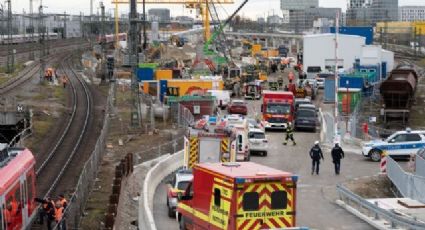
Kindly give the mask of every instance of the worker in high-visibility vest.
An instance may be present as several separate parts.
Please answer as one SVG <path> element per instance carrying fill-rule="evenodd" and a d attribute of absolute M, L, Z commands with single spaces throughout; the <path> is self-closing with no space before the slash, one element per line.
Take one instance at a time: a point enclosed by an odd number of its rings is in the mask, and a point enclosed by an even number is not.
<path fill-rule="evenodd" d="M 57 201 L 55 204 L 54 213 L 55 221 L 58 226 L 58 229 L 63 230 L 65 230 L 65 226 L 63 220 L 64 208 L 61 203 L 61 201 Z"/>
<path fill-rule="evenodd" d="M 294 139 L 293 130 L 292 124 L 290 121 L 286 127 L 285 131 L 286 135 L 285 139 L 283 143 L 285 145 L 287 145 L 289 138 L 293 143 L 293 145 L 296 145 L 296 143 Z"/>
<path fill-rule="evenodd" d="M 68 84 L 68 79 L 66 75 L 65 74 L 62 78 L 63 88 L 66 88 L 67 82 Z"/>
<path fill-rule="evenodd" d="M 62 193 L 60 196 L 59 194 L 59 200 L 58 200 L 61 204 L 64 209 L 66 209 L 67 205 L 67 201 Z"/>

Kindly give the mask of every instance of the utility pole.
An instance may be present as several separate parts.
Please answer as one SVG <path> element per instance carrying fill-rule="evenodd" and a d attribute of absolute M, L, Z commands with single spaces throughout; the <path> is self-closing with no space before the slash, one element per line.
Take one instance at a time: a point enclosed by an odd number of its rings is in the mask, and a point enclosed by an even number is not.
<path fill-rule="evenodd" d="M 101 36 L 102 58 L 102 68 L 101 83 L 105 83 L 106 79 L 107 69 L 106 62 L 106 41 L 105 22 L 105 7 L 103 3 L 104 2 L 100 2 L 101 14 Z"/>
<path fill-rule="evenodd" d="M 46 54 L 45 34 L 44 18 L 43 13 L 43 8 L 42 1 L 40 1 L 39 10 L 39 16 L 38 29 L 40 48 L 40 61 L 41 65 L 40 72 L 40 81 L 42 81 L 44 77 L 43 74 L 46 67 L 46 64 L 44 58 Z"/>
<path fill-rule="evenodd" d="M 29 4 L 30 4 L 29 8 L 30 10 L 29 15 L 30 13 L 29 24 L 29 30 L 31 41 L 34 41 L 34 23 L 33 18 L 34 14 L 33 9 L 33 0 L 29 0 Z M 35 58 L 34 49 L 32 45 L 30 49 L 29 59 L 32 60 L 36 59 Z"/>
<path fill-rule="evenodd" d="M 335 24 L 335 73 L 335 101 L 334 120 L 334 143 L 339 143 L 340 139 L 338 121 L 339 123 L 338 116 L 338 91 L 339 85 L 338 66 L 338 55 L 339 25 L 339 12 L 337 12 Z"/>
<path fill-rule="evenodd" d="M 136 0 L 130 0 L 130 14 L 129 21 L 130 19 L 129 40 L 129 46 L 130 63 L 132 67 L 131 90 L 132 103 L 131 114 L 131 126 L 134 128 L 139 128 L 141 125 L 140 102 L 139 97 L 139 93 L 138 80 L 136 74 L 137 67 L 138 61 L 138 52 L 139 32 L 137 22 L 138 24 L 137 9 L 137 4 Z"/>
<path fill-rule="evenodd" d="M 11 41 L 12 41 L 12 32 L 13 34 L 12 27 L 12 13 L 11 0 L 7 0 L 6 3 L 7 1 L 7 32 L 8 40 Z M 14 71 L 14 50 L 12 46 L 12 44 L 8 44 L 7 47 L 8 52 L 7 61 L 7 73 L 13 73 Z"/>
<path fill-rule="evenodd" d="M 90 0 L 90 21 L 92 21 L 93 13 L 93 0 Z"/>
<path fill-rule="evenodd" d="M 67 15 L 65 10 L 64 15 L 64 23 L 63 34 L 63 38 L 66 39 L 67 37 Z"/>

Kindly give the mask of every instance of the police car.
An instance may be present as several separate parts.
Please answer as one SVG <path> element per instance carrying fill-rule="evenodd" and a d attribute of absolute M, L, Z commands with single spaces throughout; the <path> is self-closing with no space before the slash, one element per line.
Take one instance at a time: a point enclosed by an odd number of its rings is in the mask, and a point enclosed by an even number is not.
<path fill-rule="evenodd" d="M 366 157 L 368 157 L 375 162 L 380 161 L 382 152 L 386 151 L 388 155 L 395 156 L 404 156 L 408 157 L 410 154 L 415 153 L 421 148 L 425 147 L 425 130 L 417 130 L 413 131 L 409 129 L 404 130 L 406 131 L 399 131 L 393 134 L 384 140 L 376 140 L 364 143 L 362 149 L 362 154 Z"/>

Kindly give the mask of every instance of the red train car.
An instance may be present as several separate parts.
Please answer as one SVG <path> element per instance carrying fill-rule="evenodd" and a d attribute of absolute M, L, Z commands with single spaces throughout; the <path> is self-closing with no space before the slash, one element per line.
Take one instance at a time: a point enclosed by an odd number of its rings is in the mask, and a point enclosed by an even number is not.
<path fill-rule="evenodd" d="M 34 169 L 35 165 L 35 159 L 31 151 L 25 148 L 6 148 L 0 152 L 0 190 L 1 216 L 0 221 L 1 223 L 0 230 L 10 230 L 25 229 L 36 216 L 36 206 L 34 199 L 36 195 L 35 179 L 35 173 Z"/>

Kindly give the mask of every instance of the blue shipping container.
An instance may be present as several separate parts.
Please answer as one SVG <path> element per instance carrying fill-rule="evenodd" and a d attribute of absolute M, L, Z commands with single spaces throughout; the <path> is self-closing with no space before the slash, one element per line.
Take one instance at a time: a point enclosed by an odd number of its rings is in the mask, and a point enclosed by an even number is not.
<path fill-rule="evenodd" d="M 349 35 L 356 35 L 361 36 L 366 38 L 366 45 L 370 45 L 373 44 L 373 27 L 340 27 L 339 29 L 339 33 Z M 330 30 L 331 33 L 335 33 L 335 27 L 331 27 Z"/>
<path fill-rule="evenodd" d="M 150 68 L 138 68 L 136 74 L 139 81 L 149 81 L 154 80 L 154 69 Z"/>

